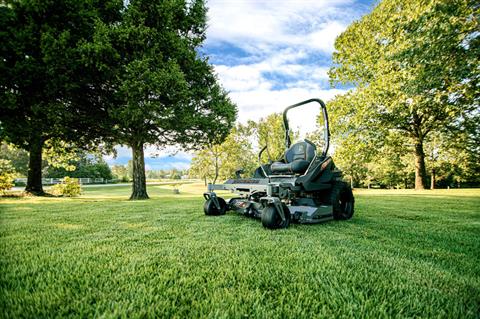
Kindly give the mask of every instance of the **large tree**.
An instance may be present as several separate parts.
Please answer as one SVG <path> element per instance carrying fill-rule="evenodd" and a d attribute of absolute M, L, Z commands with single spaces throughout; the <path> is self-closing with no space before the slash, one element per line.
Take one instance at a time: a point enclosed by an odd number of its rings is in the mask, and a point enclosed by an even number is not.
<path fill-rule="evenodd" d="M 408 0 L 383 0 L 367 15 L 352 24 L 336 39 L 333 57 L 335 65 L 330 72 L 332 82 L 354 84 L 355 88 L 343 96 L 338 97 L 329 104 L 332 111 L 332 126 L 340 137 L 352 134 L 361 135 L 363 139 L 374 139 L 381 140 L 392 131 L 399 131 L 407 137 L 415 158 L 415 189 L 423 189 L 426 185 L 426 175 L 424 143 L 433 130 L 448 135 L 464 131 L 479 108 L 479 97 L 478 90 L 480 75 L 479 63 L 480 43 L 478 18 L 480 7 L 474 0 L 436 0 L 432 1 Z"/>
<path fill-rule="evenodd" d="M 122 14 L 121 20 L 115 23 L 98 22 L 94 37 L 95 41 L 88 45 L 84 53 L 87 64 L 96 66 L 103 79 L 104 85 L 100 98 L 108 109 L 108 114 L 112 124 L 111 136 L 120 144 L 128 145 L 132 148 L 133 162 L 133 185 L 131 199 L 148 199 L 145 177 L 144 145 L 155 145 L 161 147 L 167 145 L 177 145 L 185 149 L 196 149 L 205 144 L 221 142 L 228 133 L 236 116 L 236 108 L 229 99 L 226 93 L 219 85 L 207 58 L 198 53 L 205 38 L 207 8 L 202 0 L 191 1 L 181 0 L 130 0 Z"/>
<path fill-rule="evenodd" d="M 83 44 L 91 40 L 97 20 L 108 22 L 116 20 L 123 5 L 122 0 L 94 0 L 90 1 L 72 0 L 55 1 L 51 0 L 2 0 L 0 4 L 0 73 L 0 138 L 28 151 L 29 155 L 28 179 L 26 190 L 35 194 L 42 194 L 42 151 L 47 140 L 60 139 L 84 146 L 91 145 L 95 138 L 100 136 L 97 124 L 105 117 L 105 110 L 95 104 L 91 88 L 95 88 L 96 74 L 87 71 L 82 60 Z"/>

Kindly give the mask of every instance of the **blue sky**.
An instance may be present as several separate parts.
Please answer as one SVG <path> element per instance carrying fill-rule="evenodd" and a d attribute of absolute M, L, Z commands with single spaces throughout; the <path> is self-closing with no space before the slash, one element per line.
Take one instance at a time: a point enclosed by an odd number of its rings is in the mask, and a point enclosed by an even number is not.
<path fill-rule="evenodd" d="M 207 39 L 201 51 L 212 63 L 222 85 L 229 93 L 230 98 L 237 104 L 239 111 L 238 121 L 256 120 L 269 114 L 282 111 L 285 106 L 313 97 L 319 97 L 327 101 L 336 95 L 345 92 L 344 88 L 330 88 L 327 72 L 332 63 L 331 55 L 334 50 L 334 40 L 350 23 L 372 10 L 376 1 L 330 0 L 210 0 L 207 4 L 209 8 Z M 181 151 L 173 155 L 169 155 L 177 150 L 173 146 L 159 151 L 152 147 L 147 147 L 145 153 L 146 169 L 155 169 L 188 168 L 192 155 Z M 125 147 L 117 147 L 118 158 L 106 157 L 108 164 L 126 164 L 131 157 L 131 151 Z M 315 118 L 316 113 L 312 108 L 293 115 L 293 127 L 305 126 L 304 118 Z"/>

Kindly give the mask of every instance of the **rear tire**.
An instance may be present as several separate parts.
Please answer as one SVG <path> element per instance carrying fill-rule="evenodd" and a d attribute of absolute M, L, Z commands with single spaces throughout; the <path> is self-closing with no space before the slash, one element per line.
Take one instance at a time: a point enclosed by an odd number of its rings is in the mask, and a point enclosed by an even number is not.
<path fill-rule="evenodd" d="M 225 214 L 227 209 L 227 205 L 224 199 L 220 197 L 217 197 L 218 201 L 220 205 L 220 209 L 217 208 L 211 198 L 207 200 L 204 204 L 204 211 L 205 215 L 210 216 L 214 216 L 223 215 Z"/>
<path fill-rule="evenodd" d="M 346 183 L 342 181 L 335 181 L 332 187 L 330 200 L 333 210 L 333 215 L 334 219 L 339 220 L 347 220 L 353 217 L 354 211 L 354 199 L 352 190 L 350 186 Z"/>
<path fill-rule="evenodd" d="M 274 205 L 269 205 L 264 208 L 261 215 L 261 219 L 263 227 L 270 229 L 277 229 L 288 228 L 290 221 L 290 213 L 288 208 L 283 202 L 282 205 L 285 215 L 285 219 L 286 220 L 282 221 L 280 214 L 277 209 Z"/>

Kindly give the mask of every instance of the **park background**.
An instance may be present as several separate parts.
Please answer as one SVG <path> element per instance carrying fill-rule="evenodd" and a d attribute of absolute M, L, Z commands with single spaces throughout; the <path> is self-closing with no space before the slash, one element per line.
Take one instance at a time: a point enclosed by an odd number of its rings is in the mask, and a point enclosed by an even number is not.
<path fill-rule="evenodd" d="M 201 151 L 186 151 L 177 145 L 162 143 L 145 146 L 146 179 L 153 180 L 172 178 L 200 178 L 209 182 L 233 177 L 236 170 L 243 167 L 248 176 L 257 165 L 256 155 L 261 147 L 267 144 L 272 159 L 280 159 L 282 152 L 282 124 L 277 115 L 286 106 L 311 97 L 319 97 L 327 101 L 349 92 L 357 92 L 346 102 L 338 97 L 328 104 L 332 120 L 333 158 L 353 187 L 408 188 L 429 188 L 474 187 L 479 185 L 478 114 L 478 54 L 476 20 L 463 22 L 456 6 L 440 8 L 424 23 L 437 26 L 426 33 L 411 36 L 412 40 L 398 38 L 393 48 L 399 52 L 384 51 L 383 55 L 394 55 L 394 59 L 387 61 L 375 59 L 377 65 L 369 65 L 375 44 L 367 44 L 353 56 L 344 49 L 353 46 L 338 38 L 335 49 L 335 39 L 345 31 L 344 38 L 361 31 L 364 39 L 378 37 L 375 30 L 347 28 L 351 23 L 372 11 L 377 3 L 361 1 L 339 1 L 335 2 L 309 1 L 292 2 L 212 1 L 207 16 L 206 40 L 197 51 L 207 57 L 231 100 L 238 108 L 237 127 L 222 145 L 209 142 Z M 64 176 L 84 178 L 83 182 L 129 181 L 133 179 L 132 151 L 130 147 L 117 145 L 113 154 L 94 148 L 88 152 L 62 141 L 48 140 L 44 143 L 42 173 L 46 183 L 57 182 Z M 17 187 L 25 185 L 28 172 L 28 137 L 13 145 L 4 131 L 5 138 L 0 155 L 5 171 L 14 169 Z M 335 67 L 347 56 L 350 60 L 348 68 L 358 68 L 353 61 L 361 59 L 362 68 L 388 69 L 370 88 L 375 87 L 375 92 L 362 92 L 358 83 L 370 81 L 361 74 L 342 79 L 335 72 Z M 310 132 L 301 134 L 319 143 L 323 132 L 315 132 L 314 117 L 318 116 L 318 110 L 306 108 L 292 115 L 295 127 L 303 127 Z M 402 63 L 414 65 L 408 72 L 417 72 L 418 64 L 428 60 L 423 74 L 396 84 L 397 88 L 385 87 L 385 82 L 392 87 L 392 79 L 406 77 L 398 70 L 392 70 L 391 65 Z M 417 99 L 418 116 L 422 117 L 420 140 L 416 137 L 418 128 L 404 129 L 412 122 L 414 112 L 401 113 L 412 108 L 412 99 Z M 399 18 L 426 15 L 412 3 Z M 371 107 L 372 103 L 379 103 L 386 94 L 389 102 L 388 112 L 382 116 L 381 107 Z M 430 50 L 411 52 L 405 49 L 399 54 L 401 45 L 429 46 Z M 423 175 L 423 181 L 416 184 L 415 175 Z M 23 128 L 38 125 L 34 123 L 24 123 Z M 353 109 L 357 109 L 354 117 L 347 116 Z M 27 143 L 26 151 L 18 147 Z M 52 127 L 57 119 L 50 119 Z M 372 22 L 365 21 L 363 28 Z M 451 81 L 446 86 L 441 81 Z M 18 136 L 14 129 L 11 135 Z M 12 121 L 20 120 L 11 116 Z"/>
<path fill-rule="evenodd" d="M 0 171 L 2 194 L 0 201 L 0 306 L 3 317 L 308 317 L 477 317 L 480 310 L 479 254 L 480 216 L 480 177 L 479 82 L 479 6 L 473 1 L 209 1 L 22 1 L 4 0 L 0 2 L 0 99 Z M 258 164 L 255 156 L 263 145 L 270 147 L 262 161 L 283 156 L 283 129 L 279 112 L 287 105 L 312 97 L 325 98 L 331 119 L 333 158 L 355 190 L 356 212 L 352 220 L 315 225 L 295 225 L 283 231 L 267 231 L 256 221 L 231 214 L 213 219 L 201 213 L 206 182 L 222 182 L 242 166 L 248 175 Z M 320 144 L 322 135 L 313 127 L 306 137 Z M 112 182 L 108 185 L 79 185 L 77 178 L 90 178 L 95 183 Z M 315 114 L 308 111 L 295 118 L 316 121 Z M 44 185 L 42 178 L 55 179 L 56 186 Z M 300 137 L 302 127 L 295 126 L 294 137 Z"/>

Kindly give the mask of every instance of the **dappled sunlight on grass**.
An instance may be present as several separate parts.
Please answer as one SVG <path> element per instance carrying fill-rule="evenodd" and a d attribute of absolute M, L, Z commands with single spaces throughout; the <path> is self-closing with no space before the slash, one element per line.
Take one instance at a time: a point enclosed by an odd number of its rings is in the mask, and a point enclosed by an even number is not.
<path fill-rule="evenodd" d="M 71 229 L 75 230 L 84 228 L 84 225 L 74 224 L 60 223 L 54 224 L 55 227 L 62 229 Z"/>

